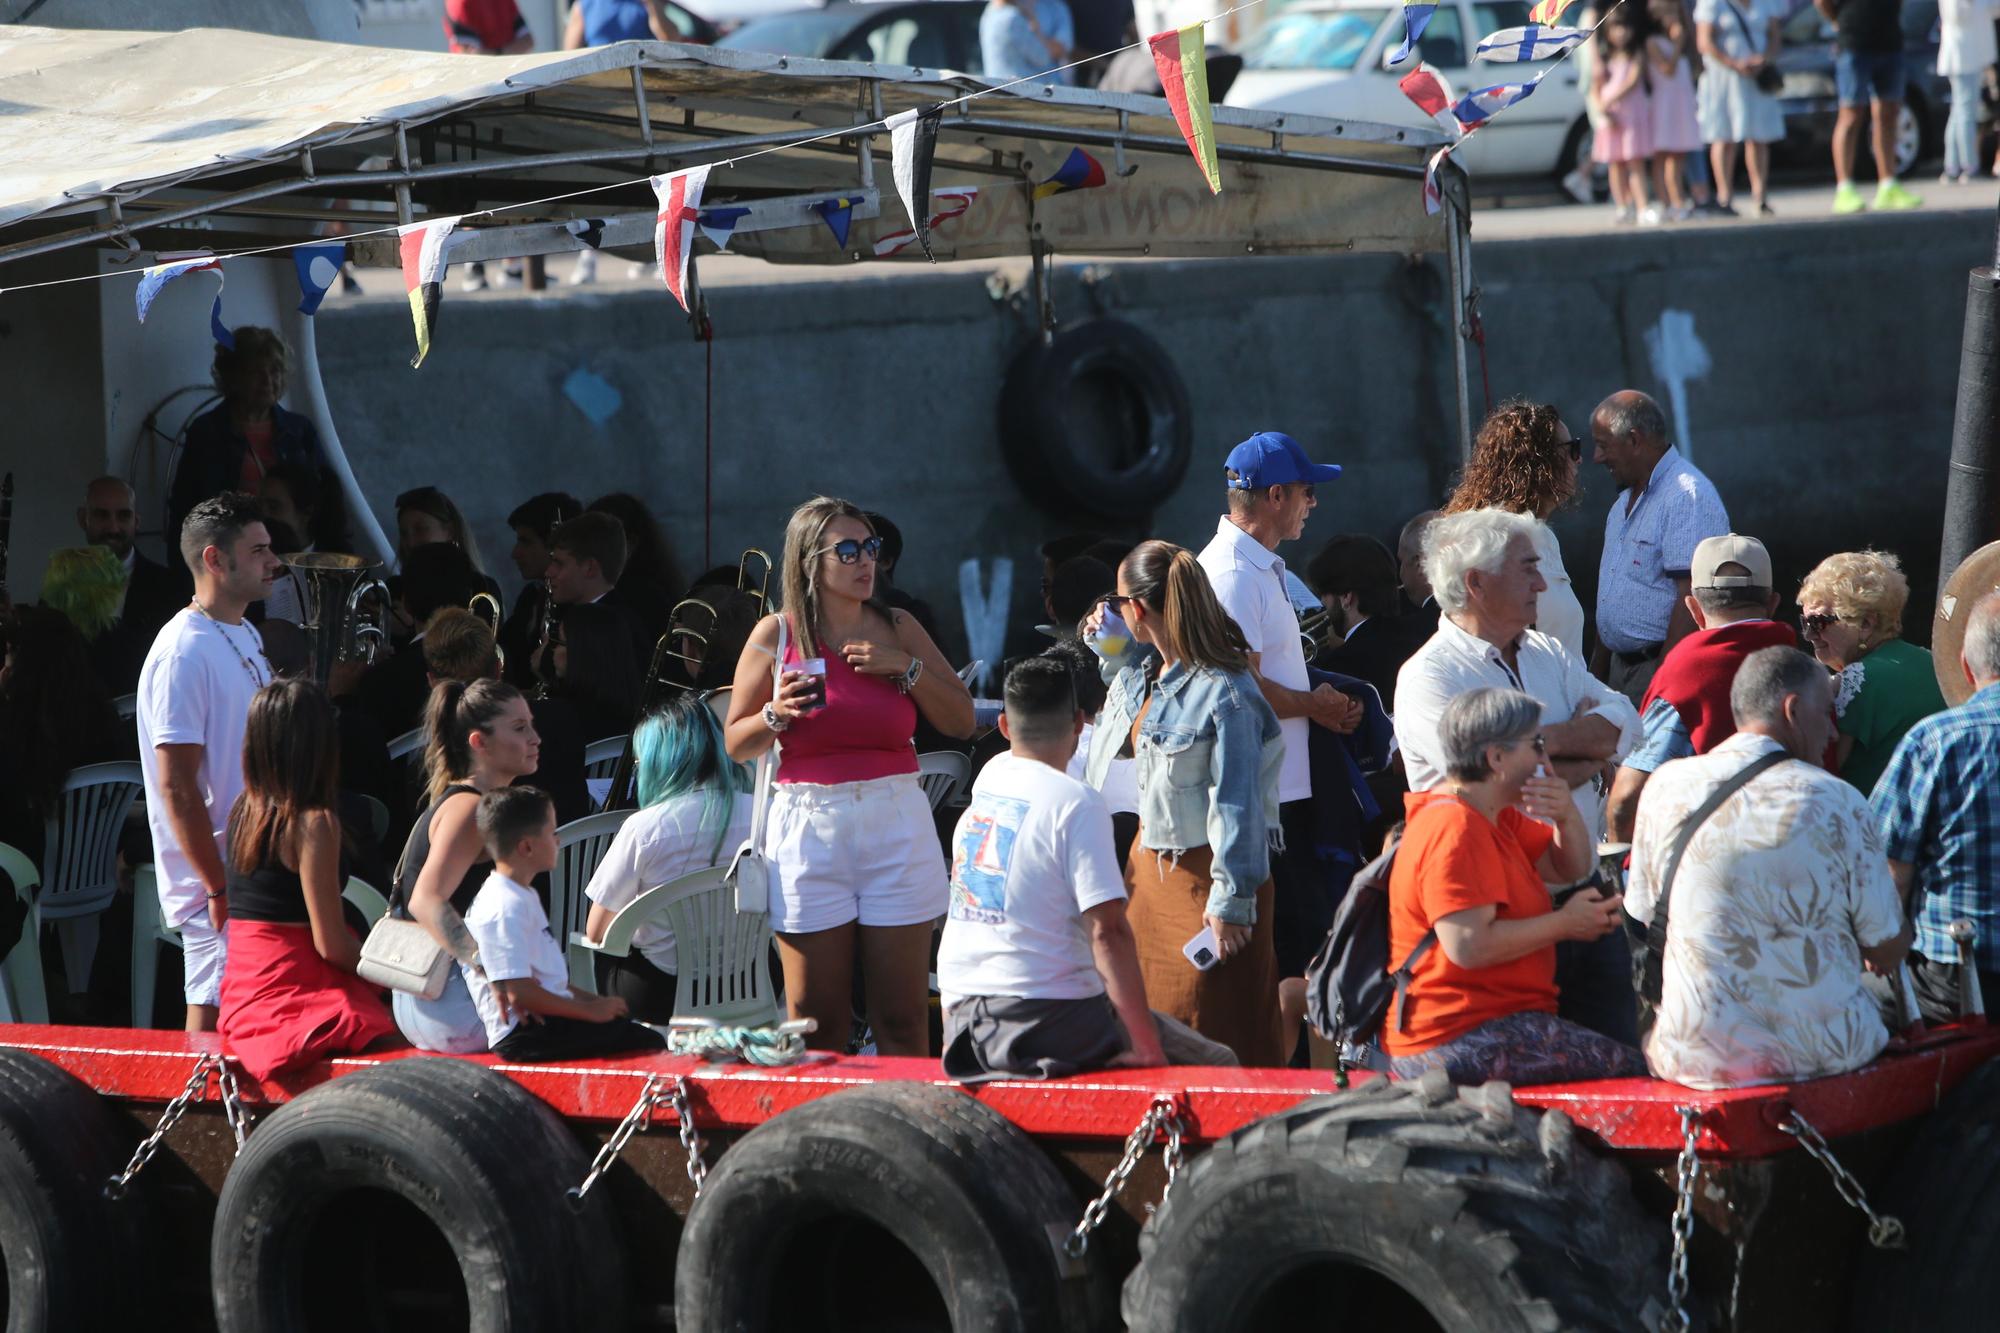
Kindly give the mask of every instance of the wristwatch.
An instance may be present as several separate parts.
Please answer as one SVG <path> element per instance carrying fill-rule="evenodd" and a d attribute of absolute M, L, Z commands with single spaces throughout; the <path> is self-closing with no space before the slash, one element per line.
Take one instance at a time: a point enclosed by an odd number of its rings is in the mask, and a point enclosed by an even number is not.
<path fill-rule="evenodd" d="M 906 695 L 910 693 L 921 676 L 924 664 L 922 659 L 912 656 L 910 664 L 906 670 L 896 681 L 898 690 Z"/>
<path fill-rule="evenodd" d="M 788 728 L 789 722 L 779 716 L 775 710 L 774 704 L 767 702 L 762 708 L 762 719 L 767 728 L 774 732 L 782 732 Z"/>

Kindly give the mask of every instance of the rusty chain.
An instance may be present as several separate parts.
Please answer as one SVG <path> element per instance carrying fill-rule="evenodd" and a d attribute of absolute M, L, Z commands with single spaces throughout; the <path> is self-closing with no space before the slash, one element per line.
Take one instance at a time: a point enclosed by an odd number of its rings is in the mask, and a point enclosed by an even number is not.
<path fill-rule="evenodd" d="M 648 1076 L 635 1103 L 597 1154 L 581 1184 L 566 1191 L 566 1196 L 573 1206 L 580 1208 L 587 1194 L 618 1158 L 633 1135 L 648 1129 L 654 1111 L 663 1105 L 672 1111 L 677 1120 L 680 1141 L 687 1155 L 686 1171 L 698 1199 L 705 1182 L 706 1167 L 702 1157 L 702 1142 L 691 1115 L 685 1078 L 676 1075 L 667 1087 L 663 1075 L 653 1074 Z"/>
<path fill-rule="evenodd" d="M 1081 1259 L 1087 1253 L 1090 1235 L 1103 1221 L 1113 1201 L 1159 1136 L 1165 1134 L 1163 1159 L 1167 1175 L 1160 1202 L 1164 1203 L 1180 1171 L 1183 1158 L 1182 1141 L 1184 1126 L 1175 1098 L 1163 1093 L 1156 1095 L 1144 1116 L 1127 1137 L 1120 1161 L 1106 1177 L 1102 1193 L 1089 1204 L 1075 1229 L 1063 1242 L 1063 1252 L 1072 1259 Z"/>
<path fill-rule="evenodd" d="M 216 1074 L 224 1113 L 233 1135 L 237 1152 L 242 1151 L 248 1131 L 248 1119 L 241 1102 L 237 1079 L 224 1056 L 211 1053 L 200 1056 L 182 1091 L 168 1103 L 154 1129 L 139 1143 L 126 1167 L 118 1174 L 108 1179 L 104 1191 L 105 1197 L 115 1201 L 124 1196 L 133 1180 L 155 1156 L 168 1134 L 194 1104 L 204 1098 L 210 1073 Z"/>

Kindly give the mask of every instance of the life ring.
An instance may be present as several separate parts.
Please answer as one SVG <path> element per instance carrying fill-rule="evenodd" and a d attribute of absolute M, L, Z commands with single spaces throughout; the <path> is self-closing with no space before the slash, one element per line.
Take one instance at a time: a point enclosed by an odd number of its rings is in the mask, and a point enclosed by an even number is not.
<path fill-rule="evenodd" d="M 425 1326 L 520 1330 L 622 1327 L 627 1294 L 622 1248 L 600 1191 L 575 1210 L 564 1193 L 582 1180 L 590 1161 L 574 1136 L 546 1105 L 503 1076 L 470 1061 L 411 1057 L 335 1079 L 301 1095 L 260 1122 L 225 1180 L 213 1226 L 210 1259 L 213 1302 L 220 1333 L 302 1328 L 308 1320 L 328 1328 L 380 1328 L 421 1317 Z"/>
<path fill-rule="evenodd" d="M 1033 498 L 1057 510 L 1077 510 L 1112 519 L 1145 520 L 1177 491 L 1187 473 L 1193 447 L 1188 392 L 1168 353 L 1157 341 L 1130 322 L 1101 319 L 1064 328 L 1047 343 L 1035 338 L 1017 354 L 1004 379 L 998 416 L 1003 455 L 1021 487 Z"/>
<path fill-rule="evenodd" d="M 1141 1263 L 1125 1283 L 1122 1310 L 1131 1333 L 1236 1333 L 1322 1325 L 1331 1309 L 1365 1327 L 1438 1327 L 1482 1333 L 1518 1333 L 1547 1328 L 1636 1329 L 1649 1326 L 1645 1310 L 1667 1270 L 1667 1226 L 1640 1213 L 1624 1170 L 1577 1143 L 1573 1123 L 1556 1111 L 1538 1115 L 1515 1106 L 1506 1084 L 1456 1090 L 1439 1073 L 1407 1084 L 1378 1079 L 1264 1119 L 1229 1136 L 1191 1164 L 1141 1237 Z"/>
<path fill-rule="evenodd" d="M 913 1083 L 889 1083 L 835 1093 L 787 1112 L 748 1133 L 721 1158 L 687 1220 L 675 1274 L 675 1306 L 679 1327 L 758 1332 L 798 1328 L 865 1329 L 887 1325 L 946 1326 L 958 1333 L 1031 1333 L 1104 1326 L 1092 1318 L 1093 1288 L 1112 1313 L 1094 1264 L 1066 1268 L 1059 1244 L 1083 1209 L 1046 1154 L 995 1111 L 956 1089 Z"/>
<path fill-rule="evenodd" d="M 150 1290 L 145 1242 L 149 1212 L 142 1180 L 116 1200 L 106 1197 L 106 1182 L 125 1165 L 139 1137 L 136 1129 L 84 1083 L 37 1056 L 18 1050 L 0 1050 L 0 1258 L 4 1258 L 6 1328 L 19 1331 L 119 1328 L 143 1312 L 131 1307 L 131 1295 Z"/>
<path fill-rule="evenodd" d="M 1993 1188 L 2000 1175 L 2000 1059 L 1974 1070 L 1921 1126 L 1913 1143 L 1894 1169 L 1866 1182 L 1878 1213 L 1899 1219 L 1905 1231 L 1903 1246 L 1889 1250 L 1860 1243 L 1848 1305 L 1850 1329 L 1922 1326 L 1943 1329 L 1988 1327 L 2000 1295 L 2000 1220 L 1993 1207 Z M 1921 1317 L 1914 1315 L 1912 1301 L 1920 1294 Z M 1829 1263 L 1842 1264 L 1841 1256 L 1828 1255 Z M 1927 1281 L 1937 1285 L 1922 1287 L 1907 1284 Z M 1885 1289 L 1884 1281 L 1905 1284 Z"/>

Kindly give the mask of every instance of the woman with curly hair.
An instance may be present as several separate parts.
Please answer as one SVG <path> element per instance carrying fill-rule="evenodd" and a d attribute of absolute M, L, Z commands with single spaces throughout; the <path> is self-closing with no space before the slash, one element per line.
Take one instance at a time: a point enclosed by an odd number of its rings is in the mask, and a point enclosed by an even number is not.
<path fill-rule="evenodd" d="M 1836 752 L 1838 774 L 1867 795 L 1886 766 L 1902 737 L 1917 721 L 1946 707 L 1934 673 L 1932 653 L 1899 638 L 1909 589 L 1898 558 L 1889 552 L 1842 552 L 1823 559 L 1805 579 L 1797 596 L 1804 638 L 1819 661 L 1835 673 Z"/>
<path fill-rule="evenodd" d="M 1536 519 L 1535 535 L 1541 574 L 1549 586 L 1538 598 L 1536 629 L 1556 639 L 1575 656 L 1583 657 L 1584 612 L 1565 569 L 1557 539 L 1546 522 L 1575 496 L 1583 445 L 1571 432 L 1554 406 L 1512 398 L 1491 411 L 1476 436 L 1471 460 L 1441 513 L 1448 515 L 1494 507 Z"/>

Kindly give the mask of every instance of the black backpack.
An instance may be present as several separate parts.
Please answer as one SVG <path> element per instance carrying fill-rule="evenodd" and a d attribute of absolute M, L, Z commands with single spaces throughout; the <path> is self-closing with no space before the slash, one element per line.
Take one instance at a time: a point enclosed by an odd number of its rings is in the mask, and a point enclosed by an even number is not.
<path fill-rule="evenodd" d="M 1389 881 L 1401 835 L 1400 827 L 1390 834 L 1382 852 L 1354 875 L 1326 939 L 1306 970 L 1308 1022 L 1316 1032 L 1338 1048 L 1341 1069 L 1358 1068 L 1387 1071 L 1387 1058 L 1376 1043 L 1379 1031 L 1393 1004 L 1399 1013 L 1413 968 L 1436 942 L 1435 930 L 1430 931 L 1392 973 L 1389 960 Z"/>

